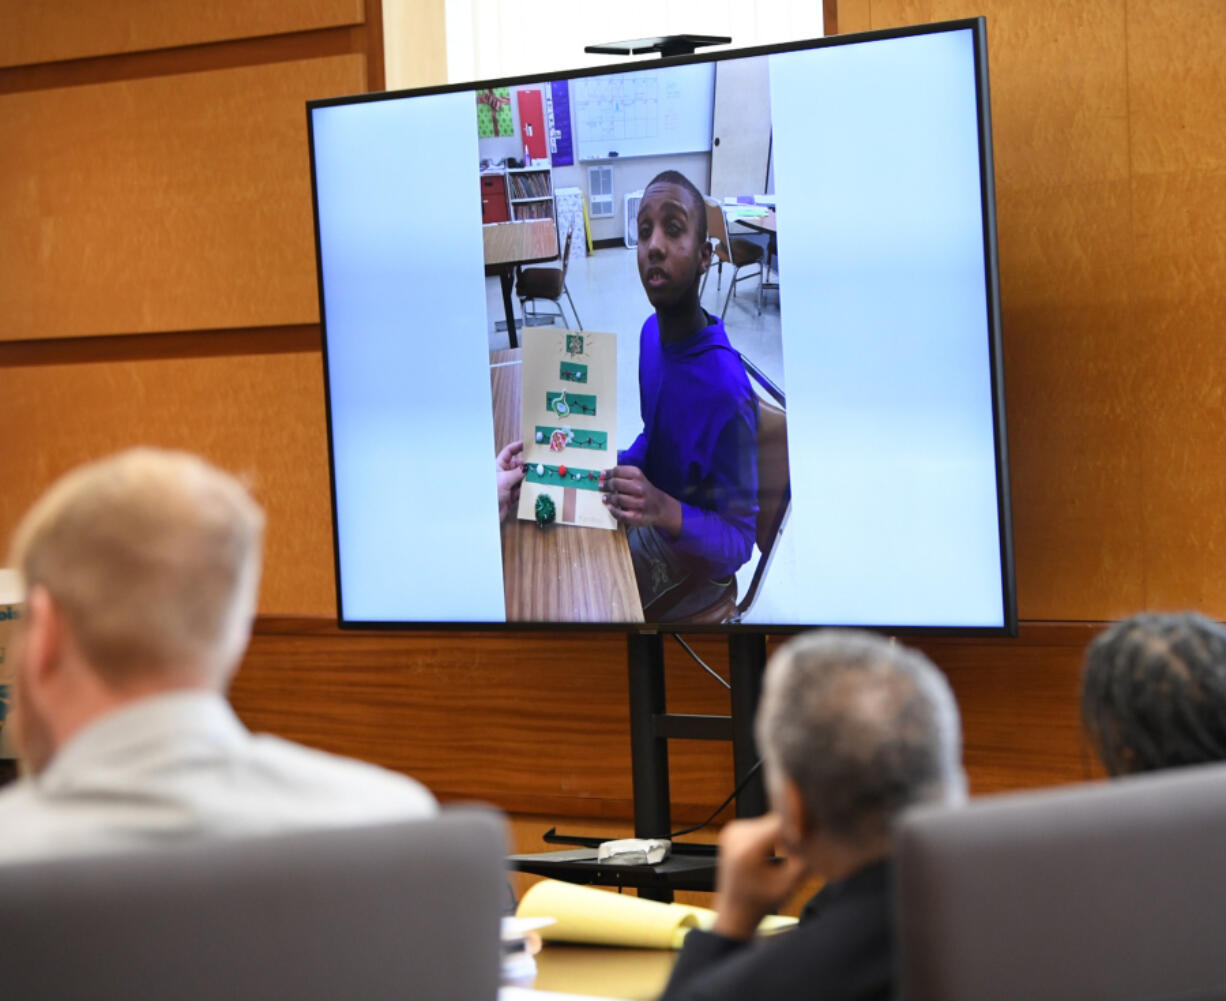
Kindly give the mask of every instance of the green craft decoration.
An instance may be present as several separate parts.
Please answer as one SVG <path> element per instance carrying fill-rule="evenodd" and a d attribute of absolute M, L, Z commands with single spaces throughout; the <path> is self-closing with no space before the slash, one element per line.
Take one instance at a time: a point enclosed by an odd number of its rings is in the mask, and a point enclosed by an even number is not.
<path fill-rule="evenodd" d="M 567 391 L 557 392 L 549 391 L 546 395 L 546 409 L 560 417 L 564 417 L 574 414 L 585 416 L 596 416 L 597 396 L 589 394 L 572 394 Z"/>
<path fill-rule="evenodd" d="M 536 500 L 534 508 L 535 519 L 538 526 L 542 528 L 556 521 L 556 506 L 552 498 L 546 494 L 539 494 Z"/>
<path fill-rule="evenodd" d="M 599 487 L 600 470 L 574 468 L 565 464 L 553 465 L 528 463 L 525 479 L 527 482 L 578 489 L 597 491 Z"/>
<path fill-rule="evenodd" d="M 477 95 L 478 138 L 488 138 L 513 136 L 514 132 L 509 87 L 481 90 Z"/>
<path fill-rule="evenodd" d="M 566 350 L 569 355 L 582 355 L 584 351 L 584 339 L 582 335 L 576 334 L 568 334 L 566 337 Z"/>
<path fill-rule="evenodd" d="M 607 450 L 607 432 L 581 429 L 577 430 L 572 428 L 571 430 L 573 437 L 566 447 L 572 447 L 596 450 Z M 538 443 L 547 444 L 554 431 L 562 429 L 553 426 L 537 425 L 535 431 Z"/>
<path fill-rule="evenodd" d="M 588 380 L 588 366 L 584 364 L 563 361 L 560 367 L 560 378 L 564 381 L 579 383 L 586 383 Z"/>

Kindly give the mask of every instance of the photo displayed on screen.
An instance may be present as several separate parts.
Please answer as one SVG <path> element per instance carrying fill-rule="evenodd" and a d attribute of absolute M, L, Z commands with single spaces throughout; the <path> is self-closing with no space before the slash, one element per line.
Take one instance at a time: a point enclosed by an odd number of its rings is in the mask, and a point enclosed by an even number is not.
<path fill-rule="evenodd" d="M 346 623 L 562 623 L 801 627 L 817 623 L 1007 629 L 1012 615 L 1000 410 L 994 391 L 996 320 L 988 158 L 979 138 L 986 107 L 979 65 L 982 25 L 971 21 L 946 29 L 730 57 L 311 105 L 310 122 L 326 360 L 340 615 Z"/>

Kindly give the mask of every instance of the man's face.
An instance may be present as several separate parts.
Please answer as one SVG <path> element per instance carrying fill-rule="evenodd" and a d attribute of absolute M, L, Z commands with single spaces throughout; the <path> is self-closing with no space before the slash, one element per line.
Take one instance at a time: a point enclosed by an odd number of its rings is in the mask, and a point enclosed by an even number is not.
<path fill-rule="evenodd" d="M 699 213 L 705 213 L 705 205 L 696 202 L 691 193 L 679 185 L 671 182 L 657 182 L 646 188 L 637 217 L 638 233 L 637 258 L 640 277 L 648 298 L 655 309 L 669 308 L 683 301 L 705 271 L 710 259 L 710 245 L 699 237 Z"/>

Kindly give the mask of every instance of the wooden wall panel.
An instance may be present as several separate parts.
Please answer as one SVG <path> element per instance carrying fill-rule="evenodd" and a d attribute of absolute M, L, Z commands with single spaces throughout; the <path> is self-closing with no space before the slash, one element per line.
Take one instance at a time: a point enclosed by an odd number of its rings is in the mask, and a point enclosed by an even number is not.
<path fill-rule="evenodd" d="M 617 634 L 543 633 L 342 633 L 324 622 L 264 619 L 232 689 L 233 702 L 247 725 L 416 775 L 445 799 L 480 799 L 514 812 L 619 819 L 632 817 L 625 645 Z M 967 766 L 973 792 L 981 793 L 1083 780 L 1091 775 L 1076 711 L 1081 658 L 1094 626 L 1027 626 L 1019 640 L 925 640 L 921 645 L 947 672 L 963 712 Z M 674 819 L 700 821 L 732 790 L 731 756 L 728 744 L 675 741 L 669 755 Z M 729 709 L 725 690 L 670 646 L 666 672 L 670 711 L 724 713 Z M 715 638 L 696 642 L 700 654 L 727 677 L 726 643 Z"/>
<path fill-rule="evenodd" d="M 362 91 L 365 84 L 364 56 L 349 55 L 0 96 L 0 147 L 7 151 L 0 164 L 0 340 L 310 323 L 318 319 L 304 102 L 308 99 Z"/>
<path fill-rule="evenodd" d="M 395 90 L 443 84 L 448 82 L 446 44 L 434 46 L 405 44 L 408 39 L 445 38 L 445 0 L 383 0 L 382 7 L 385 44 L 385 90 Z"/>
<path fill-rule="evenodd" d="M 1134 260 L 1131 278 L 1145 345 L 1137 363 L 1144 370 L 1137 397 L 1144 464 L 1144 547 L 1147 569 L 1147 604 L 1158 608 L 1197 607 L 1226 616 L 1226 465 L 1220 460 L 1226 432 L 1226 369 L 1223 365 L 1226 321 L 1226 69 L 1221 58 L 1226 39 L 1226 5 L 1216 2 L 1132 0 L 1128 3 Z"/>
<path fill-rule="evenodd" d="M 1134 190 L 1130 181 L 1129 47 L 1130 28 L 1126 0 L 1099 0 L 1073 5 L 1050 0 L 861 0 L 839 5 L 839 30 L 868 29 L 984 15 L 988 24 L 1003 324 L 1019 609 L 1022 620 L 1102 620 L 1129 614 L 1150 600 L 1148 552 L 1141 543 L 1148 521 L 1144 440 L 1145 358 L 1151 333 L 1138 321 L 1133 265 Z"/>
<path fill-rule="evenodd" d="M 625 643 L 620 634 L 550 633 L 342 633 L 329 623 L 263 619 L 231 693 L 234 703 L 248 725 L 415 775 L 446 799 L 479 799 L 512 811 L 590 817 L 629 818 L 631 798 Z M 686 741 L 672 754 L 673 806 L 679 819 L 701 820 L 731 790 L 731 752 L 728 744 Z M 728 712 L 727 694 L 714 680 L 673 651 L 669 653 L 667 677 L 671 709 L 692 712 Z M 715 640 L 697 645 L 716 665 L 726 665 L 725 643 Z"/>
<path fill-rule="evenodd" d="M 23 511 L 55 477 L 75 465 L 137 443 L 189 449 L 247 477 L 268 515 L 265 569 L 260 606 L 267 613 L 334 615 L 330 509 L 321 360 L 318 350 L 318 327 L 273 335 L 210 333 L 169 338 L 106 339 L 95 346 L 73 342 L 0 346 L 0 424 L 6 431 L 0 511 L 0 538 L 7 540 Z M 118 340 L 165 347 L 170 357 L 127 356 Z M 196 349 L 210 338 L 222 354 L 207 355 Z"/>
<path fill-rule="evenodd" d="M 0 0 L 0 66 L 22 65 L 261 36 L 360 23 L 363 19 L 363 0 L 264 0 L 254 3 L 232 0 L 227 2 L 185 3 L 180 0 L 45 0 Z"/>

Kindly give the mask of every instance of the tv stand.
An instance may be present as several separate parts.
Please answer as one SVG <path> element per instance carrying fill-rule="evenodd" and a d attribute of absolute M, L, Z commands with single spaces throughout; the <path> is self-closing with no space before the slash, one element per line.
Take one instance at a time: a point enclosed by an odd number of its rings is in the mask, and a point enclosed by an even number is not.
<path fill-rule="evenodd" d="M 766 657 L 765 635 L 757 633 L 734 633 L 728 637 L 731 678 L 731 712 L 728 716 L 668 713 L 666 706 L 663 633 L 643 632 L 627 635 L 627 655 L 634 820 L 636 838 L 669 838 L 672 829 L 669 786 L 668 741 L 686 739 L 732 741 L 735 786 L 743 785 L 736 797 L 736 813 L 740 818 L 765 813 L 766 801 L 761 775 L 749 776 L 758 760 L 753 728 Z M 514 869 L 571 882 L 637 888 L 641 897 L 671 902 L 675 890 L 714 890 L 716 859 L 715 845 L 674 842 L 670 858 L 655 866 L 607 865 L 595 861 L 596 848 L 603 839 L 560 835 L 552 828 L 545 836 L 546 843 L 574 845 L 570 850 L 509 856 L 509 862 Z"/>

